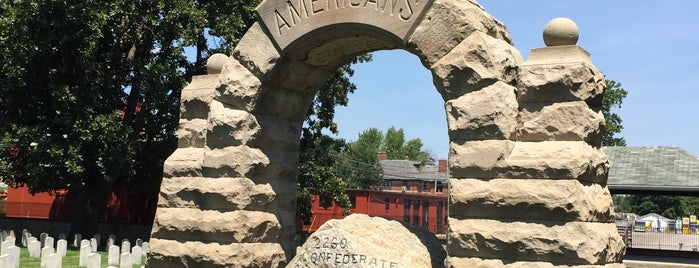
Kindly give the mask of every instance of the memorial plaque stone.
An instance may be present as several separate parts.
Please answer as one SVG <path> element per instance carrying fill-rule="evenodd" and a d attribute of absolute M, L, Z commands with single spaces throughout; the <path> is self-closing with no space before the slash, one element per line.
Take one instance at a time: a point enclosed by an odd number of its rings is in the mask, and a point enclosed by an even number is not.
<path fill-rule="evenodd" d="M 378 217 L 372 217 L 360 214 L 353 214 L 341 220 L 329 220 L 308 238 L 306 242 L 298 251 L 287 267 L 296 268 L 307 267 L 444 267 L 446 252 L 438 239 L 424 228 Z"/>
<path fill-rule="evenodd" d="M 8 253 L 7 252 L 7 248 L 8 248 L 13 245 L 10 241 L 2 241 L 4 242 L 0 242 L 0 255 Z"/>

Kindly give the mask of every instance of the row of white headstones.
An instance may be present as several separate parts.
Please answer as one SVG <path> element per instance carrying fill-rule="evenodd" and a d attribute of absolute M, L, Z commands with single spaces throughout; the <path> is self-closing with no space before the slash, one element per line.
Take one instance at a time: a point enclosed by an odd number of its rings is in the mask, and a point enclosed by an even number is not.
<path fill-rule="evenodd" d="M 54 249 L 54 238 L 42 233 L 40 240 L 32 236 L 27 232 L 23 232 L 23 239 L 22 244 L 26 246 L 29 252 L 29 258 L 40 258 L 41 268 L 61 268 L 62 263 L 62 259 L 66 254 L 68 242 L 64 239 L 60 239 L 55 243 L 56 247 Z M 148 252 L 148 242 L 142 242 L 138 238 L 136 245 L 132 247 L 129 241 L 125 239 L 122 242 L 121 247 L 114 245 L 114 237 L 112 234 L 107 242 L 107 247 L 108 255 L 107 262 L 108 268 L 131 268 L 135 265 L 141 265 L 142 261 Z M 81 235 L 77 234 L 72 245 L 80 248 L 79 259 L 79 267 L 96 268 L 101 268 L 101 256 L 97 251 L 99 243 L 99 235 L 89 240 L 81 239 Z M 18 268 L 20 260 L 20 248 L 16 246 L 16 238 L 13 232 L 7 235 L 2 235 L 6 238 L 0 244 L 0 268 Z M 63 234 L 59 237 L 66 237 Z"/>

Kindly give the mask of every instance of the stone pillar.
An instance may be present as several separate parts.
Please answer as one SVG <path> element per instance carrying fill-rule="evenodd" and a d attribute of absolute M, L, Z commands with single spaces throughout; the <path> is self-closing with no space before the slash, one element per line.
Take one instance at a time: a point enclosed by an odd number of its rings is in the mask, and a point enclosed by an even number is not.
<path fill-rule="evenodd" d="M 604 119 L 600 111 L 603 90 L 605 85 L 604 77 L 592 64 L 588 53 L 576 45 L 578 34 L 576 25 L 567 19 L 556 19 L 548 25 L 544 34 L 548 47 L 532 50 L 529 59 L 518 66 L 517 88 L 513 90 L 509 85 L 496 83 L 479 91 L 480 95 L 469 101 L 453 101 L 446 107 L 459 111 L 450 118 L 450 132 L 469 139 L 461 143 L 452 134 L 449 222 L 447 266 L 452 267 L 538 267 L 592 265 L 611 267 L 623 267 L 624 245 L 613 223 L 612 198 L 606 186 L 608 163 L 606 156 L 600 149 L 601 135 Z M 502 120 L 492 110 L 518 113 L 517 122 Z M 473 137 L 468 136 L 476 128 L 484 128 L 493 135 Z M 495 110 L 489 106 L 500 106 Z"/>
<path fill-rule="evenodd" d="M 156 217 L 151 235 L 148 267 L 276 267 L 285 262 L 287 258 L 280 241 L 293 241 L 293 237 L 282 237 L 282 231 L 293 234 L 286 229 L 293 229 L 293 207 L 296 201 L 279 199 L 274 188 L 282 188 L 295 193 L 295 179 L 275 176 L 284 169 L 275 165 L 275 153 L 259 148 L 272 137 L 265 137 L 261 129 L 264 119 L 250 113 L 261 84 L 257 77 L 253 75 L 236 60 L 223 55 L 213 55 L 208 62 L 209 75 L 194 77 L 192 83 L 182 90 L 180 123 L 178 148 L 166 161 Z"/>

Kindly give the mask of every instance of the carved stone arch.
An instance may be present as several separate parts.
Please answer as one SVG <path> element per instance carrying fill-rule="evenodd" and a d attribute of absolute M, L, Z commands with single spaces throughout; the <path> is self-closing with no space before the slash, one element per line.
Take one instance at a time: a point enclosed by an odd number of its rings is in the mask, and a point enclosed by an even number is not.
<path fill-rule="evenodd" d="M 589 61 L 573 59 L 563 63 L 546 61 L 527 64 L 513 46 L 506 28 L 473 0 L 406 0 L 390 1 L 328 0 L 265 0 L 257 8 L 261 20 L 248 30 L 231 56 L 216 55 L 209 60 L 209 74 L 197 77 L 183 90 L 178 149 L 166 161 L 158 208 L 150 242 L 149 267 L 280 267 L 294 256 L 296 186 L 299 138 L 303 120 L 315 94 L 336 68 L 361 53 L 386 49 L 403 49 L 419 57 L 424 66 L 432 71 L 435 86 L 445 101 L 450 141 L 450 228 L 447 248 L 450 266 L 501 265 L 511 262 L 597 265 L 621 261 L 617 234 L 610 229 L 611 198 L 606 187 L 606 159 L 595 138 L 601 125 L 593 108 L 602 88 L 603 77 Z M 573 123 L 550 117 L 560 111 L 584 118 Z M 558 190 L 573 197 L 571 201 L 559 194 L 551 197 L 531 194 L 538 191 L 552 193 Z M 584 130 L 572 129 L 570 125 L 582 125 Z M 574 236 L 577 242 L 569 242 L 567 236 Z M 563 240 L 559 243 L 544 243 L 556 239 Z M 530 229 L 538 232 L 529 239 Z M 562 77 L 551 79 L 551 72 Z"/>

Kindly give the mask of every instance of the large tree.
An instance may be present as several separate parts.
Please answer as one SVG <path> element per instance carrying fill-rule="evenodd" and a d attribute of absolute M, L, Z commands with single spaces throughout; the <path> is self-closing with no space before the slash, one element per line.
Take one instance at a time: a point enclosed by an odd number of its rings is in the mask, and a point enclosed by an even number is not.
<path fill-rule="evenodd" d="M 0 162 L 0 180 L 9 182 L 13 185 L 27 185 L 32 193 L 66 189 L 78 198 L 71 231 L 87 234 L 95 233 L 99 214 L 109 193 L 118 185 L 125 186 L 137 198 L 157 192 L 162 174 L 162 162 L 176 147 L 180 91 L 193 75 L 204 74 L 207 56 L 218 52 L 230 54 L 241 36 L 255 20 L 254 9 L 260 0 L 210 0 L 188 1 L 183 0 L 50 2 L 24 0 L 0 2 L 0 79 L 4 82 L 0 86 L 0 136 L 3 147 Z M 332 121 L 335 105 L 347 105 L 347 95 L 356 89 L 349 79 L 353 72 L 349 63 L 339 69 L 317 96 L 310 110 L 301 141 L 300 193 L 311 187 L 349 208 L 342 180 L 335 177 L 336 172 L 327 169 L 335 160 L 328 157 L 326 149 L 341 151 L 343 142 L 322 134 L 324 128 L 336 133 L 338 126 Z M 370 60 L 370 55 L 358 57 L 355 62 Z M 300 201 L 309 196 L 300 194 Z"/>
<path fill-rule="evenodd" d="M 136 198 L 157 191 L 162 173 L 162 162 L 176 147 L 175 131 L 178 125 L 180 91 L 195 74 L 203 74 L 206 58 L 214 52 L 229 52 L 254 19 L 253 10 L 258 1 L 194 1 L 172 0 L 136 1 L 51 1 L 21 0 L 0 2 L 0 81 L 0 118 L 3 122 L 0 131 L 3 146 L 0 164 L 0 178 L 15 186 L 27 185 L 32 193 L 67 189 L 77 200 L 71 232 L 95 233 L 99 214 L 110 191 L 117 185 L 124 185 Z M 185 50 L 189 47 L 193 60 L 188 59 Z"/>
<path fill-rule="evenodd" d="M 381 179 L 381 169 L 378 165 L 377 156 L 379 152 L 385 152 L 388 159 L 408 159 L 421 162 L 428 164 L 434 163 L 434 158 L 426 151 L 422 149 L 423 144 L 420 138 L 416 138 L 406 141 L 403 129 L 398 129 L 391 127 L 385 133 L 375 128 L 370 128 L 360 133 L 357 140 L 348 144 L 346 151 L 342 155 L 342 160 L 339 164 L 343 172 L 343 176 L 347 182 L 349 187 L 365 189 L 380 185 Z"/>

